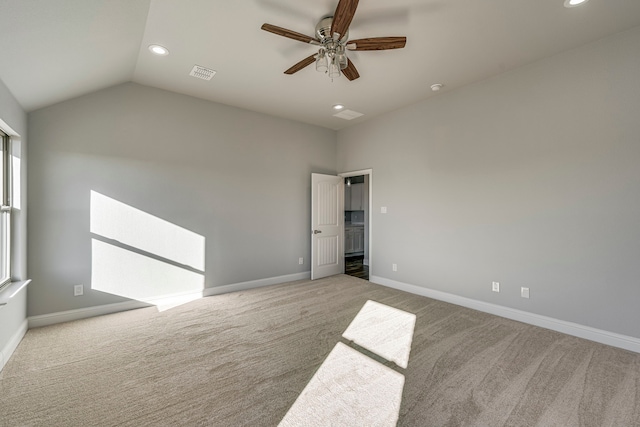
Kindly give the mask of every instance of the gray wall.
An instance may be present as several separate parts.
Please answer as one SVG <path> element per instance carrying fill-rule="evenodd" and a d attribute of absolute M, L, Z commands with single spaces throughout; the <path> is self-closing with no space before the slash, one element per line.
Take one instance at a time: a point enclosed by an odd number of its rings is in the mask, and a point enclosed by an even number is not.
<path fill-rule="evenodd" d="M 90 289 L 91 273 L 91 240 L 89 211 L 90 191 L 95 191 L 206 237 L 205 284 L 207 288 L 309 271 L 310 241 L 310 173 L 336 173 L 336 137 L 334 131 L 289 121 L 134 84 L 124 84 L 29 113 L 30 155 L 29 274 L 33 281 L 30 287 L 28 305 L 30 316 L 124 301 L 119 297 Z M 73 297 L 73 284 L 85 284 L 85 296 Z M 298 257 L 304 257 L 305 265 L 298 265 Z"/>
<path fill-rule="evenodd" d="M 345 171 L 373 168 L 373 275 L 640 338 L 640 105 L 640 27 L 480 83 L 437 95 L 423 102 L 338 132 L 338 170 Z M 520 286 L 530 287 L 531 299 L 520 299 Z M 491 293 L 491 281 L 501 282 L 501 293 Z M 388 206 L 388 215 L 380 214 L 380 206 Z M 392 272 L 391 264 L 398 263 L 398 272 Z"/>
<path fill-rule="evenodd" d="M 16 149 L 22 149 L 21 155 L 21 173 L 20 188 L 22 199 L 21 210 L 15 210 L 12 216 L 14 233 L 12 242 L 14 250 L 14 254 L 12 266 L 13 279 L 20 280 L 26 279 L 26 169 L 26 157 L 24 151 L 26 146 L 27 128 L 27 116 L 13 96 L 8 90 L 2 81 L 0 81 L 0 119 L 14 131 L 20 135 L 19 147 Z M 26 320 L 26 298 L 27 290 L 23 289 L 20 293 L 10 300 L 8 304 L 0 307 L 0 351 L 2 351 Z"/>

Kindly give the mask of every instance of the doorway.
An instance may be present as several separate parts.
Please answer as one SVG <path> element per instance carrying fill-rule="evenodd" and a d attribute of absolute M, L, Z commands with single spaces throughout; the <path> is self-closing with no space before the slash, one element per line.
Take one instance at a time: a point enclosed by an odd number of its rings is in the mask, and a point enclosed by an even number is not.
<path fill-rule="evenodd" d="M 371 239 L 371 199 L 372 170 L 364 170 L 339 174 L 344 180 L 344 225 L 344 258 L 345 274 L 368 280 L 371 263 L 370 243 Z"/>

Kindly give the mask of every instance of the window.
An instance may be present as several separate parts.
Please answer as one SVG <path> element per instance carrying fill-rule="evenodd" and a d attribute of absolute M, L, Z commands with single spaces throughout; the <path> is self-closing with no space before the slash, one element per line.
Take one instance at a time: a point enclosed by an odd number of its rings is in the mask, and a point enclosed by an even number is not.
<path fill-rule="evenodd" d="M 11 163 L 10 138 L 6 134 L 0 131 L 0 221 L 0 289 L 10 283 L 11 279 L 11 271 L 10 267 L 11 263 Z"/>

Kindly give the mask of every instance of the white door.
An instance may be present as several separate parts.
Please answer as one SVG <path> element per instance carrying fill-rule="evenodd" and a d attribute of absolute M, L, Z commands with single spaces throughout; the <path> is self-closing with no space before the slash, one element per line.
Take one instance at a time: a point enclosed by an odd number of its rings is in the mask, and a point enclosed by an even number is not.
<path fill-rule="evenodd" d="M 312 207 L 311 272 L 311 279 L 313 280 L 337 274 L 344 273 L 344 184 L 342 177 L 319 174 L 312 174 Z"/>

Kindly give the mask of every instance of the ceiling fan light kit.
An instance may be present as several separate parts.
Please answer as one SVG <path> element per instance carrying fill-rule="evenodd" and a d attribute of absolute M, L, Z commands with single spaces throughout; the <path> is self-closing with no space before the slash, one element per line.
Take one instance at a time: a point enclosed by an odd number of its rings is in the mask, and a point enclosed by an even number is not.
<path fill-rule="evenodd" d="M 327 73 L 332 80 L 340 76 L 340 71 L 345 69 L 348 64 L 344 42 L 348 39 L 348 31 L 342 39 L 337 40 L 331 35 L 331 29 L 333 21 L 333 16 L 326 16 L 320 20 L 316 27 L 315 33 L 321 45 L 316 56 L 316 71 Z M 336 33 L 336 39 L 339 35 Z"/>
<path fill-rule="evenodd" d="M 265 23 L 261 28 L 266 31 L 285 37 L 313 45 L 319 47 L 317 54 L 309 56 L 286 70 L 284 74 L 294 74 L 314 62 L 316 66 L 316 71 L 326 73 L 332 80 L 343 74 L 350 81 L 359 78 L 359 73 L 347 56 L 346 50 L 362 51 L 367 50 L 383 50 L 403 48 L 406 43 L 406 37 L 375 37 L 349 41 L 349 27 L 356 11 L 359 0 L 340 0 L 333 15 L 327 15 L 320 19 L 315 30 L 315 38 L 286 29 Z"/>

